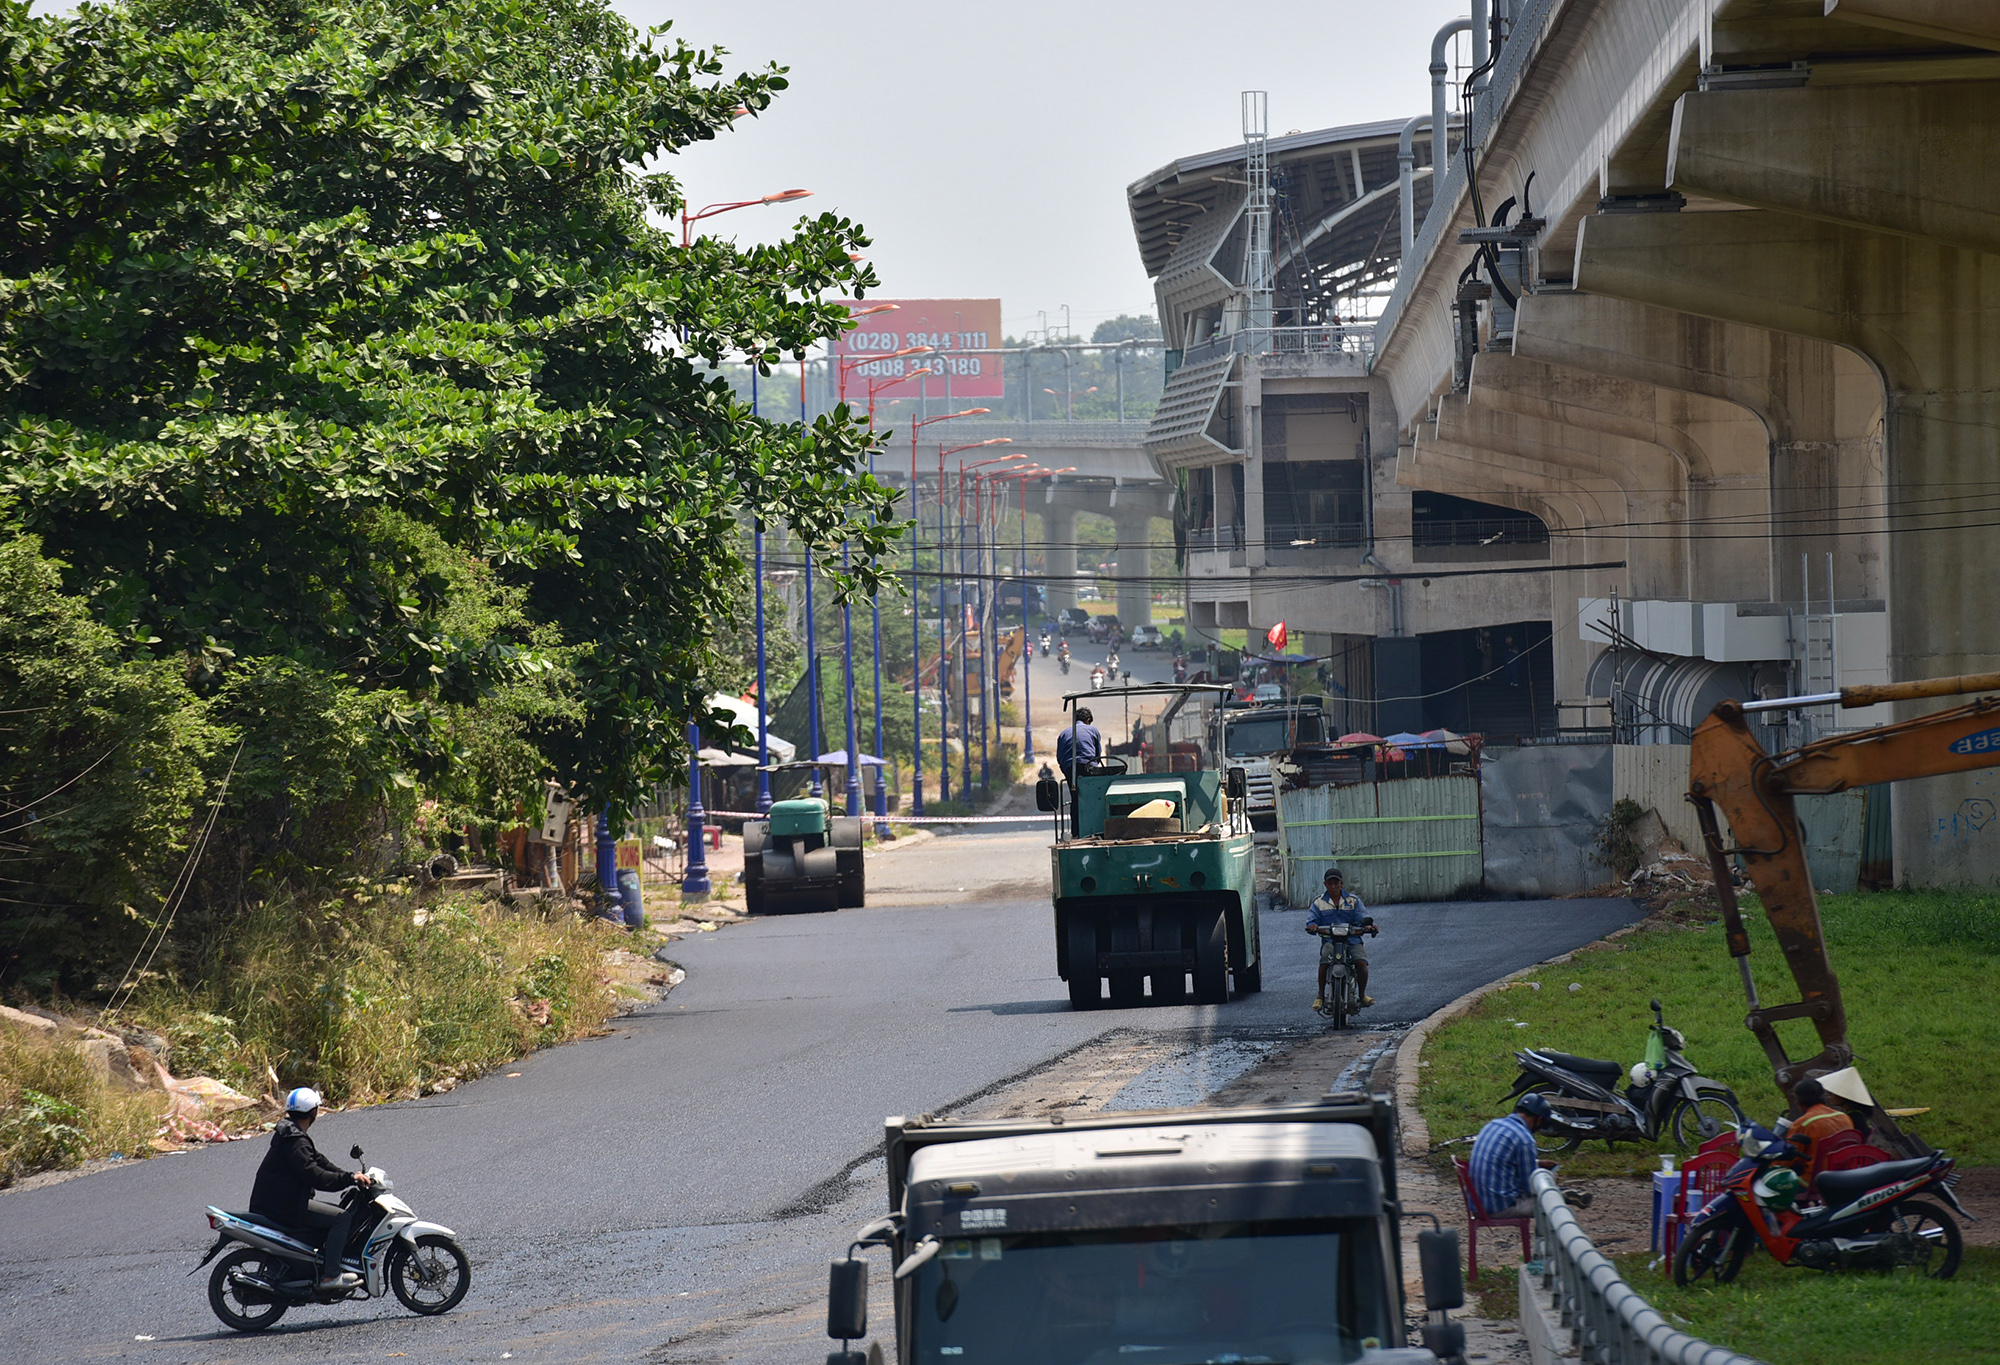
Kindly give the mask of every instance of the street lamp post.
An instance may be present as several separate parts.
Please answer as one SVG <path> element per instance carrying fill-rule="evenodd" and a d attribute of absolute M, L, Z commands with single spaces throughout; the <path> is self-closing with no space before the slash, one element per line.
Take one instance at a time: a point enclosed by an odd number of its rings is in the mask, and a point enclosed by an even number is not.
<path fill-rule="evenodd" d="M 687 831 L 688 851 L 684 866 L 682 893 L 684 902 L 697 902 L 707 899 L 712 889 L 705 858 L 706 816 L 702 800 L 699 751 L 700 737 L 698 724 L 690 720 L 687 731 L 690 754 L 690 794 Z"/>
<path fill-rule="evenodd" d="M 806 545 L 804 551 L 806 647 L 810 753 L 815 764 L 820 753 L 820 696 L 814 615 L 812 555 L 810 545 Z M 818 766 L 809 767 L 809 792 L 815 798 L 823 795 Z"/>
<path fill-rule="evenodd" d="M 963 755 L 961 767 L 962 786 L 969 792 L 971 786 L 969 645 L 974 623 L 967 621 L 965 544 L 966 536 L 965 480 L 968 473 L 993 464 L 1029 458 L 1023 453 L 1015 452 L 988 460 L 966 464 L 961 460 L 958 473 L 958 525 L 959 597 L 961 637 L 961 698 Z M 985 738 L 989 709 L 987 697 L 993 671 L 991 654 L 982 643 L 981 784 L 982 795 L 987 791 L 989 774 Z M 983 592 L 980 599 L 982 610 L 987 600 Z"/>
<path fill-rule="evenodd" d="M 1029 480 L 1045 478 L 1064 472 L 1073 472 L 1076 467 L 1053 470 L 1038 465 L 1030 468 L 999 472 L 991 476 L 995 482 L 1017 481 L 1020 495 L 1020 535 L 1017 577 L 1020 585 L 1021 623 L 1023 634 L 1022 692 L 1023 698 L 1023 763 L 1034 762 L 1032 734 L 1032 672 L 1028 641 L 1030 630 L 1030 616 L 1027 597 L 1028 561 L 1025 533 L 1026 507 L 1026 487 Z"/>
<path fill-rule="evenodd" d="M 972 408 L 964 411 L 913 420 L 910 427 L 911 459 L 909 491 L 912 505 L 911 586 L 913 650 L 913 769 L 912 808 L 915 815 L 923 814 L 923 775 L 921 717 L 921 647 L 922 621 L 919 570 L 919 554 L 922 515 L 918 496 L 917 439 L 919 429 L 932 423 L 990 412 L 985 408 Z M 880 642 L 878 605 L 876 620 L 878 755 L 880 750 Z M 946 761 L 945 737 L 940 733 L 941 764 Z M 979 445 L 1009 442 L 1010 438 L 994 438 Z M 940 652 L 940 689 L 942 697 L 943 656 Z M 941 538 L 939 568 L 943 568 Z M 942 503 L 943 490 L 940 482 L 939 496 Z M 873 470 L 873 453 L 871 448 L 871 474 Z M 948 790 L 948 775 L 943 785 Z"/>
<path fill-rule="evenodd" d="M 760 813 L 768 812 L 772 804 L 768 766 L 769 711 L 767 691 L 767 669 L 763 521 L 759 516 L 754 523 L 753 542 L 758 723 L 758 767 L 755 809 Z M 758 372 L 754 364 L 751 369 L 751 406 L 754 419 L 758 414 Z"/>
<path fill-rule="evenodd" d="M 856 743 L 856 718 L 852 638 L 851 601 L 844 596 L 841 602 L 845 699 L 844 714 L 847 766 L 845 780 L 847 799 L 847 816 L 859 816 L 861 812 L 860 766 Z M 842 543 L 842 571 L 846 575 L 851 563 L 848 544 Z"/>
<path fill-rule="evenodd" d="M 804 189 L 789 189 L 755 199 L 729 202 L 710 205 L 692 214 L 688 213 L 685 203 L 680 216 L 682 228 L 682 248 L 690 247 L 692 242 L 692 223 L 727 212 L 748 207 L 787 202 L 811 196 L 812 192 Z"/>

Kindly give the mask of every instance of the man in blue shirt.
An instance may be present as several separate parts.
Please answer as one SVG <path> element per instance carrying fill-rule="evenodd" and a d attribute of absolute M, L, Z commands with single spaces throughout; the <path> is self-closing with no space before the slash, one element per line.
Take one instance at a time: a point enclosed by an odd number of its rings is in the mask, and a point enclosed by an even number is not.
<path fill-rule="evenodd" d="M 1468 1163 L 1471 1182 L 1487 1218 L 1528 1217 L 1534 1212 L 1529 1182 L 1540 1160 L 1534 1135 L 1552 1113 L 1548 1100 L 1533 1092 L 1522 1095 L 1511 1113 L 1486 1123 L 1475 1138 Z"/>
<path fill-rule="evenodd" d="M 1074 785 L 1079 769 L 1087 768 L 1096 763 L 1101 753 L 1101 736 L 1092 723 L 1094 714 L 1086 707 L 1078 707 L 1074 714 L 1074 724 L 1059 731 L 1056 740 L 1057 769 Z"/>
<path fill-rule="evenodd" d="M 1355 960 L 1356 979 L 1363 1007 L 1376 1003 L 1368 994 L 1369 968 L 1361 933 L 1378 934 L 1380 929 L 1371 924 L 1363 928 L 1368 911 L 1358 894 L 1344 891 L 1344 875 L 1338 867 L 1329 867 L 1323 875 L 1323 894 L 1312 901 L 1305 930 L 1322 938 L 1315 1010 L 1321 1009 L 1327 992 L 1329 969 L 1337 954 L 1336 938 L 1318 932 L 1336 925 L 1347 926 Z"/>

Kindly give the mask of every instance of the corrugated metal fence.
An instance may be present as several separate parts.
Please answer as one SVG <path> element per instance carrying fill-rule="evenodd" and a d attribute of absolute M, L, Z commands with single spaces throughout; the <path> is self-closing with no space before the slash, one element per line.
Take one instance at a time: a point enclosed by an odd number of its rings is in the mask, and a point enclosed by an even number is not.
<path fill-rule="evenodd" d="M 1279 840 L 1288 902 L 1306 906 L 1319 892 L 1325 867 L 1336 861 L 1345 868 L 1350 885 L 1372 904 L 1448 899 L 1480 886 L 1483 868 L 1479 780 L 1472 775 L 1457 775 L 1305 788 L 1278 794 Z"/>

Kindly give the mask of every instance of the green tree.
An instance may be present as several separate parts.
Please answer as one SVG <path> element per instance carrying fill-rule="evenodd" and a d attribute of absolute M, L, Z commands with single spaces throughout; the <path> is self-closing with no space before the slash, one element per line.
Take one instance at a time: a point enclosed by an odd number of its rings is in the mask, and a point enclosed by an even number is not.
<path fill-rule="evenodd" d="M 448 708 L 476 705 L 557 666 L 569 672 L 573 713 L 544 715 L 536 738 L 554 773 L 614 809 L 675 772 L 685 721 L 717 660 L 713 622 L 727 615 L 744 571 L 738 527 L 745 514 L 786 522 L 817 543 L 853 542 L 858 582 L 873 590 L 875 557 L 894 535 L 882 490 L 857 472 L 869 437 L 840 414 L 807 427 L 754 419 L 712 370 L 725 354 L 772 365 L 832 335 L 845 316 L 819 297 L 858 294 L 875 280 L 850 258 L 867 240 L 852 222 L 822 214 L 777 245 L 743 248 L 704 238 L 685 250 L 653 221 L 682 202 L 671 175 L 636 170 L 762 111 L 786 84 L 780 68 L 725 79 L 719 54 L 632 32 L 597 0 L 452 0 L 428 7 L 314 0 L 148 0 L 39 18 L 13 0 L 0 7 L 8 79 L 0 94 L 0 431 L 7 515 L 69 567 L 65 582 L 138 651 L 188 657 L 197 686 L 222 688 L 278 659 L 370 698 L 394 776 L 441 779 L 455 759 Z M 513 609 L 464 611 L 483 592 Z"/>

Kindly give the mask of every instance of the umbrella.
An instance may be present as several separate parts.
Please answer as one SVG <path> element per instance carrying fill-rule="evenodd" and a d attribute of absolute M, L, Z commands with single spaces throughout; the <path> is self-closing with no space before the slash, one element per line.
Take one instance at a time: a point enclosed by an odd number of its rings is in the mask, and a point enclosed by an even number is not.
<path fill-rule="evenodd" d="M 823 765 L 846 767 L 849 760 L 848 750 L 833 751 L 820 755 L 816 762 Z M 856 755 L 858 766 L 865 767 L 873 766 L 878 767 L 885 766 L 884 760 L 878 757 L 865 754 Z"/>
<path fill-rule="evenodd" d="M 1336 746 L 1357 746 L 1378 744 L 1382 742 L 1381 737 L 1363 732 L 1355 732 L 1342 736 L 1335 742 Z"/>
<path fill-rule="evenodd" d="M 702 767 L 717 768 L 755 766 L 756 760 L 753 756 L 727 753 L 713 748 L 706 747 L 697 751 L 697 757 Z"/>
<path fill-rule="evenodd" d="M 1461 755 L 1470 754 L 1472 747 L 1465 737 L 1443 728 L 1424 732 L 1423 738 L 1443 747 L 1449 753 Z"/>

